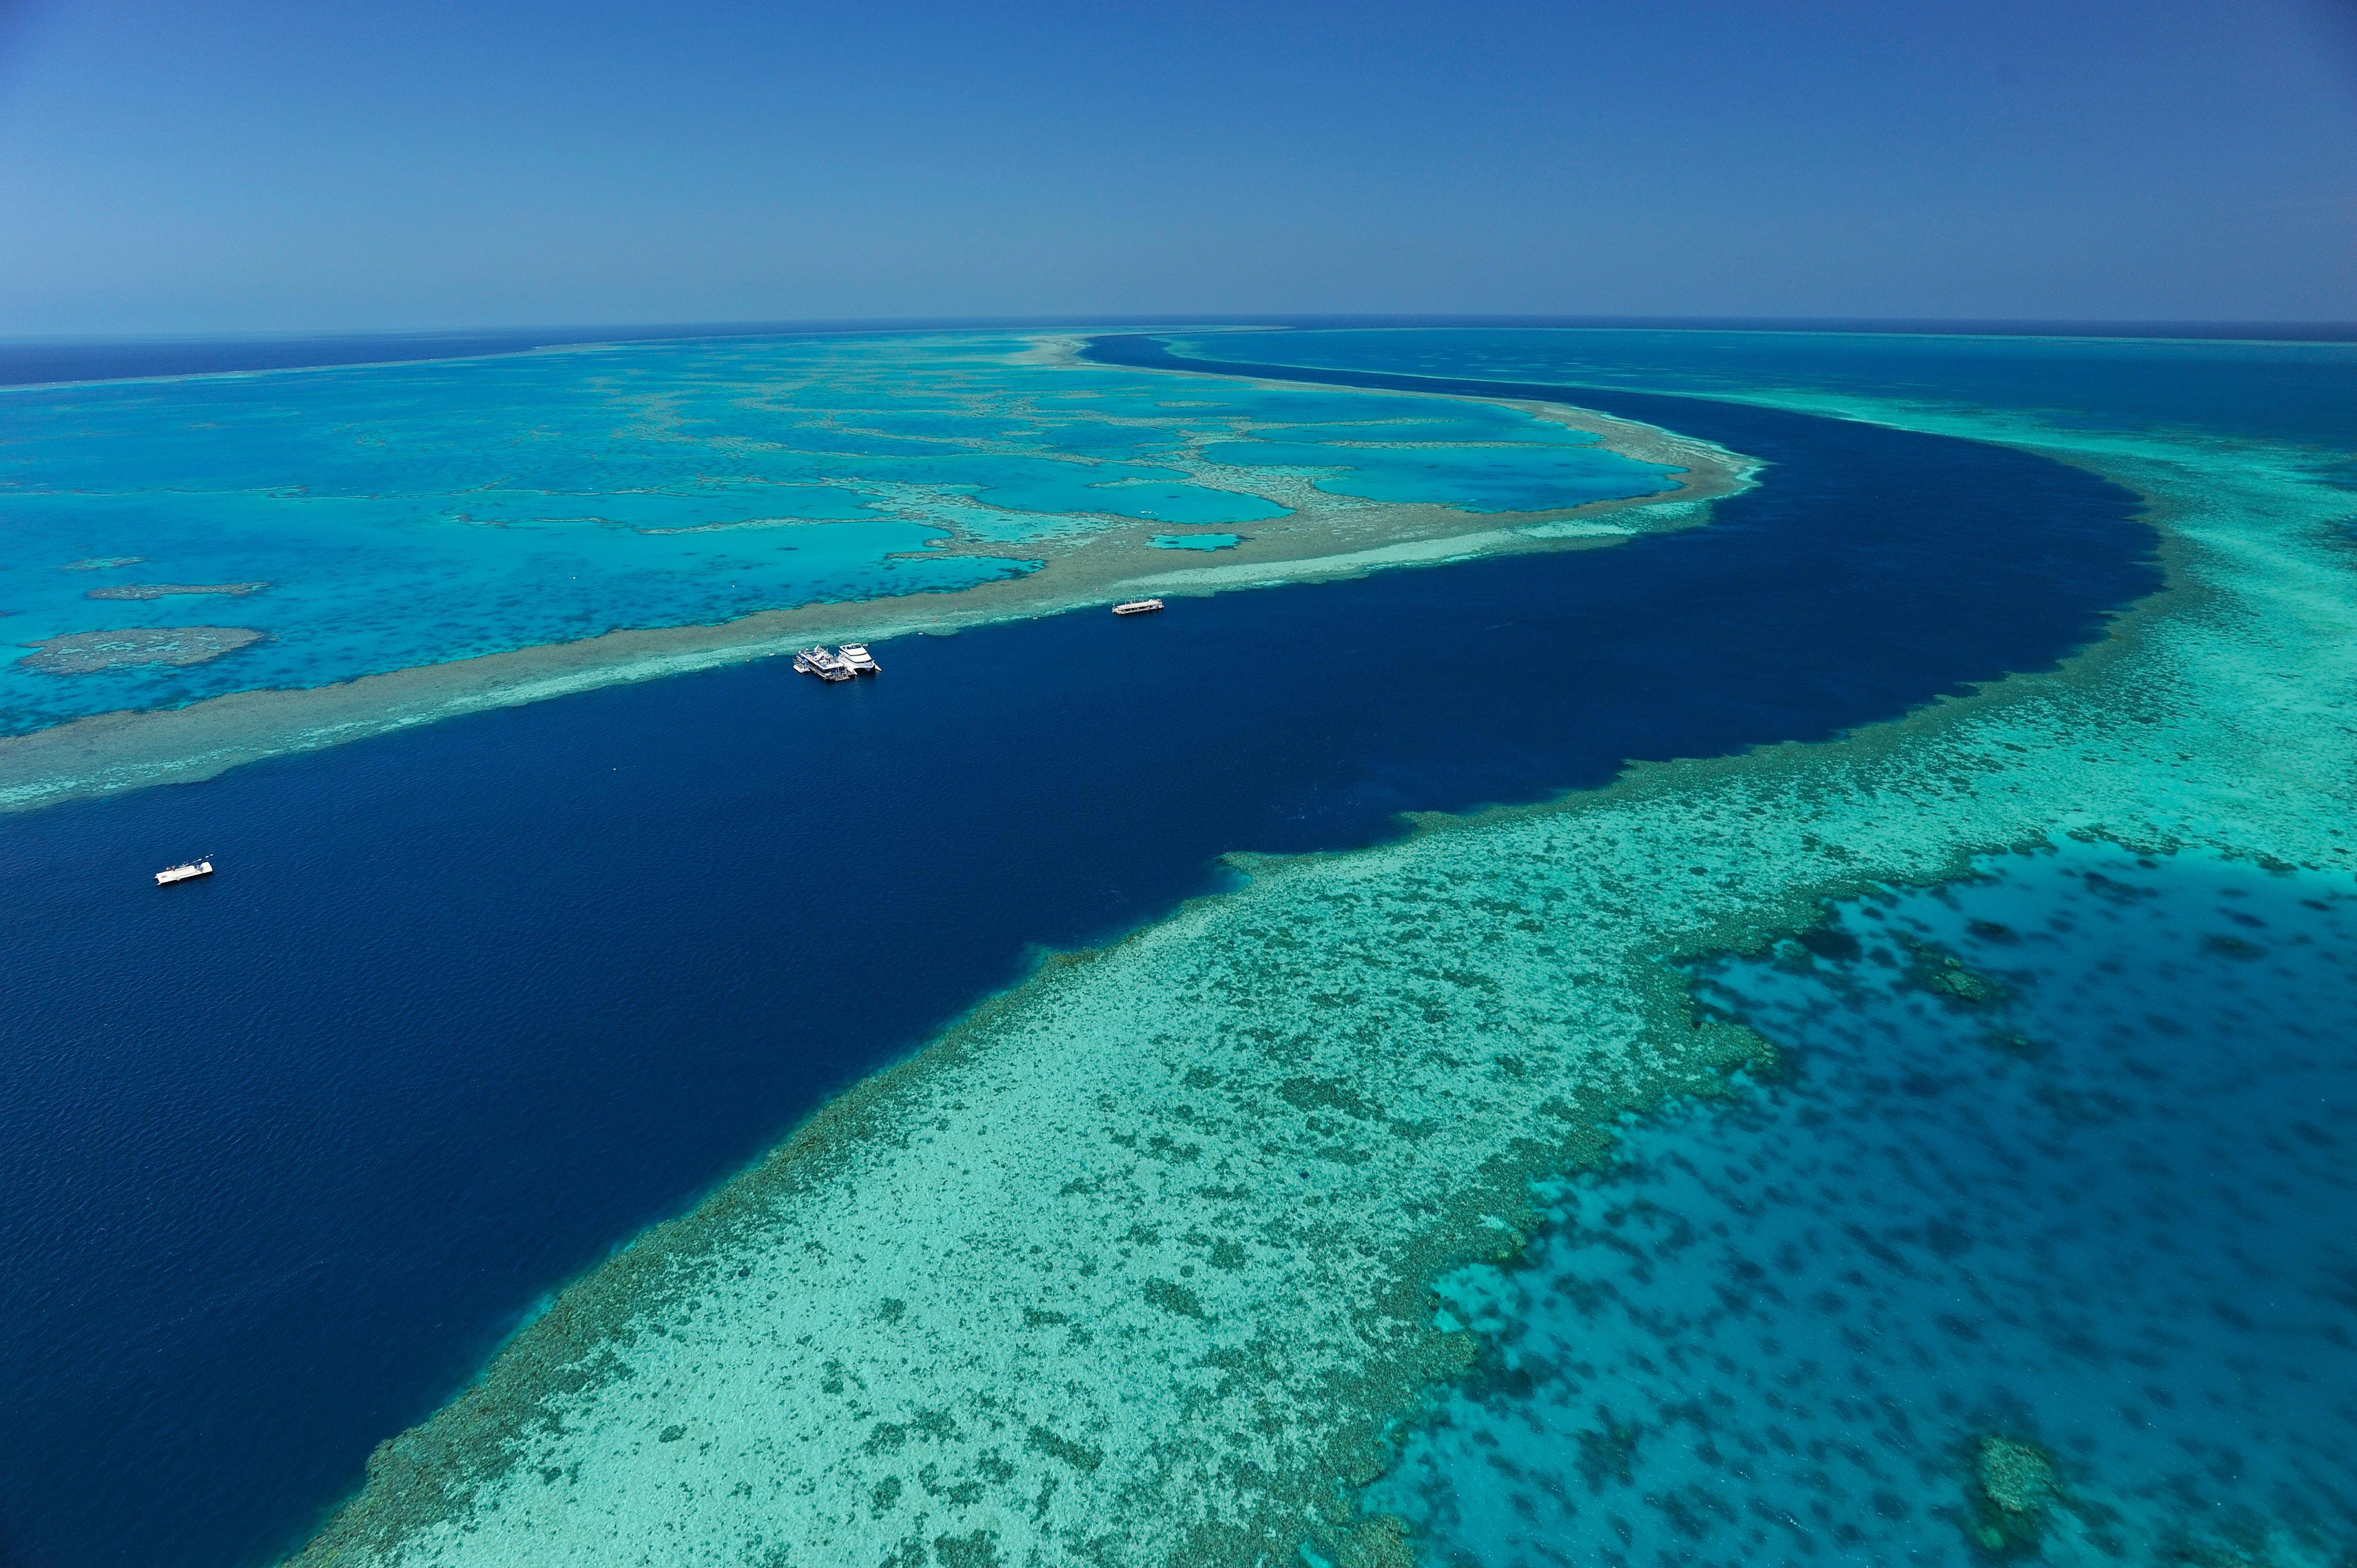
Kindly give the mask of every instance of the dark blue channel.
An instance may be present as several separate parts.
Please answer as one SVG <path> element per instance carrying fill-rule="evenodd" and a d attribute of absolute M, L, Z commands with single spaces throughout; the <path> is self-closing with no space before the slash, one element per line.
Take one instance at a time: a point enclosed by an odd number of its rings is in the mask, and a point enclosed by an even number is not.
<path fill-rule="evenodd" d="M 1020 975 L 1035 948 L 1099 941 L 1216 885 L 1220 853 L 1359 846 L 1392 834 L 1403 808 L 1457 810 L 1606 782 L 1631 759 L 1699 756 L 1837 734 L 2006 672 L 2050 667 L 2158 580 L 2134 498 L 2078 470 L 1999 447 L 1705 401 L 1579 394 L 1770 461 L 1763 484 L 1700 529 L 1617 546 L 1175 602 L 1164 616 L 1118 621 L 1099 610 L 879 646 L 881 678 L 826 688 L 773 660 L 489 713 L 170 787 L 0 820 L 0 1562 L 14 1567 L 241 1563 L 286 1545 L 357 1482 L 370 1447 L 451 1395 L 535 1299 L 761 1151 L 820 1101 Z M 210 881 L 159 892 L 148 873 L 199 850 L 222 868 Z"/>

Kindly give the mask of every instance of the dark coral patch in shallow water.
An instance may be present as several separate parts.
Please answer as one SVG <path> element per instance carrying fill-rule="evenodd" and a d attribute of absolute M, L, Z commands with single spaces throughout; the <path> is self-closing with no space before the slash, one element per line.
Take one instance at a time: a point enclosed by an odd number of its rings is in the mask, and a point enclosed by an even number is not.
<path fill-rule="evenodd" d="M 2036 1550 L 2047 1510 L 2061 1500 L 2061 1487 L 2050 1457 L 2036 1445 L 2006 1436 L 1990 1436 L 1982 1441 L 1974 1464 L 1975 1518 L 1967 1528 L 1974 1543 L 1993 1553 L 2010 1554 Z"/>
<path fill-rule="evenodd" d="M 209 595 L 244 596 L 270 586 L 268 581 L 257 581 L 213 584 L 130 584 L 111 585 L 88 591 L 86 597 L 103 600 L 150 600 L 167 596 Z"/>
<path fill-rule="evenodd" d="M 264 633 L 247 628 L 186 627 L 182 628 L 145 628 L 70 634 L 25 645 L 35 650 L 18 662 L 54 674 L 87 673 L 117 667 L 150 664 L 189 665 L 205 662 L 264 639 Z"/>

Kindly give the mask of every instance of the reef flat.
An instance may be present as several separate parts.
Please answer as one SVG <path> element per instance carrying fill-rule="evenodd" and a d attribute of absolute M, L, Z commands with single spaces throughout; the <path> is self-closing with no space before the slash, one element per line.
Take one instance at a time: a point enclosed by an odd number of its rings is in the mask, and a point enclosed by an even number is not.
<path fill-rule="evenodd" d="M 135 541 L 145 553 L 77 558 L 75 572 L 157 561 L 178 583 L 38 595 L 15 605 L 28 641 L 106 630 L 91 601 L 273 585 L 250 613 L 269 643 L 230 667 L 112 666 L 102 681 L 59 683 L 40 664 L 1 672 L 0 799 L 3 810 L 215 774 L 226 767 L 493 706 L 780 652 L 819 638 L 867 639 L 1048 613 L 1154 590 L 1199 593 L 1505 552 L 1590 549 L 1702 521 L 1707 502 L 1750 482 L 1744 457 L 1630 422 L 1540 404 L 1172 379 L 1082 363 L 1059 337 L 980 337 L 611 346 L 507 359 L 1 392 L 27 430 L 0 478 L 0 528 L 19 557 Z M 1249 522 L 1217 564 L 1168 584 L 1170 531 Z"/>
<path fill-rule="evenodd" d="M 2357 1118 L 2357 1078 L 2339 1023 L 2357 1011 L 2357 880 L 2181 852 L 2165 858 L 2072 841 L 1980 860 L 1967 881 L 1875 892 L 1829 908 L 1824 924 L 1762 954 L 1699 966 L 1698 993 L 1777 1044 L 1782 1067 L 1729 1099 L 1628 1133 L 1606 1166 L 1561 1184 L 1543 1233 L 1511 1267 L 1475 1266 L 1442 1284 L 1444 1305 L 1482 1341 L 1481 1359 L 1415 1426 L 1367 1506 L 1407 1520 L 1423 1560 L 1477 1568 L 1538 1562 L 1674 1561 L 1698 1568 L 1835 1560 L 1963 1568 L 1995 1558 L 2158 1568 L 2204 1562 L 2327 1568 L 2357 1539 L 2357 1348 L 2342 1326 L 2357 1240 L 2341 1220 L 2356 1183 L 2345 1131 Z"/>
<path fill-rule="evenodd" d="M 170 596 L 241 596 L 260 591 L 270 585 L 265 581 L 257 580 L 249 582 L 208 584 L 152 584 L 121 585 L 90 590 L 84 596 L 101 600 L 149 600 Z"/>
<path fill-rule="evenodd" d="M 139 628 L 70 634 L 27 644 L 35 650 L 22 657 L 17 663 L 52 674 L 79 675 L 127 666 L 150 665 L 182 666 L 204 663 L 262 640 L 264 634 L 247 628 L 195 626 L 170 628 Z"/>
<path fill-rule="evenodd" d="M 1836 742 L 1638 768 L 1612 787 L 1544 806 L 1426 821 L 1404 842 L 1345 854 L 1238 862 L 1250 881 L 1103 950 L 1060 957 L 910 1061 L 845 1095 L 764 1163 L 565 1291 L 448 1409 L 379 1451 L 367 1485 L 301 1555 L 304 1563 L 1292 1563 L 1305 1543 L 1337 1563 L 1398 1560 L 1399 1525 L 1361 1514 L 1356 1491 L 1383 1466 L 1391 1424 L 1470 1348 L 1435 1311 L 1431 1283 L 1462 1262 L 1512 1252 L 1532 1216 L 1531 1182 L 1596 1159 L 1623 1116 L 1712 1086 L 1763 1043 L 1701 1014 L 1670 960 L 1761 947 L 1815 922 L 1824 899 L 1964 875 L 1975 855 L 2061 836 L 2105 839 L 2158 854 L 2185 847 L 2349 875 L 2357 628 L 2346 499 L 2308 454 L 2254 443 L 2103 435 L 1847 399 L 1841 413 L 2026 447 L 2102 472 L 2151 501 L 2169 584 L 2057 673 L 2018 676 Z"/>

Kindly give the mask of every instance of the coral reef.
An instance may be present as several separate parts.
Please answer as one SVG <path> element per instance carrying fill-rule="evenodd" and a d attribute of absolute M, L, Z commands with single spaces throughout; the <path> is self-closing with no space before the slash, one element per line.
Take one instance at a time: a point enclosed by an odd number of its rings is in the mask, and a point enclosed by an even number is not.
<path fill-rule="evenodd" d="M 1381 1467 L 1391 1423 L 1467 1354 L 1433 1309 L 1430 1283 L 1468 1260 L 1511 1251 L 1530 1229 L 1533 1179 L 1599 1159 L 1626 1115 L 1719 1086 L 1759 1041 L 1699 1014 L 1672 961 L 1813 928 L 1824 899 L 1964 875 L 1975 855 L 2065 834 L 2159 849 L 2192 844 L 2346 874 L 2357 736 L 2348 707 L 2357 649 L 2341 495 L 2249 448 L 2077 435 L 1990 421 L 1977 430 L 2102 467 L 2155 501 L 2172 585 L 2059 674 L 2023 676 L 1836 742 L 1637 769 L 1612 788 L 1544 806 L 1423 822 L 1405 841 L 1343 855 L 1237 862 L 1251 881 L 1107 949 L 1055 960 L 908 1063 L 850 1091 L 764 1163 L 565 1292 L 450 1407 L 381 1451 L 365 1488 L 310 1544 L 303 1563 L 529 1565 L 640 1557 L 758 1563 L 820 1541 L 828 1561 L 1200 1563 L 1289 1561 L 1305 1541 L 1327 1562 L 1369 1541 L 1352 1493 Z M 2004 1449 L 1990 1471 L 2005 1498 L 2039 1497 L 2035 1470 Z"/>
<path fill-rule="evenodd" d="M 2050 1457 L 2035 1445 L 2017 1438 L 1993 1434 L 1982 1440 L 1973 1464 L 1973 1496 L 1975 1506 L 1967 1531 L 1975 1543 L 1991 1553 L 2012 1554 L 2034 1550 L 2043 1530 L 2048 1511 L 2061 1503 L 2063 1494 Z"/>
<path fill-rule="evenodd" d="M 268 581 L 257 581 L 214 584 L 161 584 L 119 585 L 90 590 L 85 596 L 102 600 L 147 600 L 178 596 L 245 596 L 268 587 Z"/>
<path fill-rule="evenodd" d="M 26 645 L 35 650 L 18 662 L 51 674 L 81 674 L 119 667 L 148 664 L 189 665 L 206 662 L 262 640 L 264 634 L 253 628 L 223 627 L 183 627 L 179 628 L 141 628 L 69 634 Z"/>

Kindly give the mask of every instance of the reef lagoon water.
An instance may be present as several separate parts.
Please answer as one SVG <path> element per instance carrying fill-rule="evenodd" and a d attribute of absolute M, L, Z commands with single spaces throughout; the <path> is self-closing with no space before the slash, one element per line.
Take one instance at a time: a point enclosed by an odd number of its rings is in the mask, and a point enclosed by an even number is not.
<path fill-rule="evenodd" d="M 590 345 L 480 358 L 0 389 L 8 435 L 0 447 L 0 630 L 23 650 L 0 669 L 1 806 L 196 775 L 230 762 L 562 687 L 777 650 L 820 634 L 880 636 L 910 624 L 1003 617 L 1111 597 L 1154 562 L 1149 535 L 1245 522 L 1257 525 L 1244 560 L 1263 570 L 1472 534 L 1533 550 L 1593 542 L 1520 532 L 1634 500 L 1724 494 L 1740 477 L 1705 450 L 1622 425 L 1577 427 L 1566 415 L 1491 403 L 1227 382 L 1182 396 L 1162 379 L 1072 365 L 1059 338 L 974 335 L 819 337 Z"/>
<path fill-rule="evenodd" d="M 1476 1268 L 1447 1284 L 1448 1310 L 1483 1338 L 1479 1371 L 1449 1393 L 1372 1499 L 1413 1522 L 1432 1560 L 1479 1564 L 1879 1563 L 2335 1563 L 2357 1532 L 2357 1337 L 2350 1324 L 2357 1079 L 2344 1024 L 2357 1014 L 2357 891 L 2340 879 L 2186 854 L 2162 858 L 2067 840 L 2060 848 L 1996 857 L 1960 882 L 1849 900 L 1821 926 L 1756 958 L 1706 966 L 1703 996 L 1776 1043 L 1775 1072 L 1729 1097 L 1624 1135 L 1610 1164 L 1552 1194 L 1544 1233 L 1512 1269 Z"/>
<path fill-rule="evenodd" d="M 1488 462 L 1435 465 L 1459 489 L 1445 527 L 1321 545 L 1337 581 L 1302 582 L 1298 556 L 1173 564 L 1142 519 L 1128 544 L 1186 598 L 1162 618 L 979 615 L 954 637 L 896 639 L 877 682 L 834 692 L 765 662 L 591 690 L 14 816 L 0 830 L 25 1003 L 5 1026 L 20 1082 L 4 1229 L 14 1448 L 0 1541 L 27 1562 L 241 1563 L 297 1544 L 310 1563 L 1539 1562 L 1613 1507 L 1532 1535 L 1602 1452 L 1632 1561 L 1709 1561 L 1749 1538 L 1679 1534 L 1644 1466 L 1725 1501 L 1872 1513 L 1806 1550 L 1973 1552 L 1975 1486 L 2037 1502 L 2000 1544 L 2287 1554 L 2334 1539 L 2345 1448 L 2229 1426 L 2256 1406 L 2212 1398 L 2212 1436 L 2264 1483 L 2199 1489 L 2120 1434 L 2092 1375 L 2005 1401 L 2008 1365 L 2080 1350 L 2017 1336 L 1999 1367 L 1952 1344 L 1890 1388 L 1943 1404 L 1908 1448 L 1879 1405 L 1774 1413 L 1781 1350 L 1698 1374 L 1762 1442 L 1847 1423 L 1856 1467 L 1699 1477 L 1659 1419 L 1626 1441 L 1555 1406 L 1569 1372 L 1496 1413 L 1523 1469 L 1503 1477 L 1467 1412 L 1497 1404 L 1499 1347 L 1581 1332 L 1550 1299 L 1470 1305 L 1469 1263 L 1557 1268 L 1548 1206 L 1721 1137 L 1732 1115 L 1659 1119 L 1685 1097 L 1732 1094 L 1769 1120 L 1822 1058 L 1939 1048 L 1870 1022 L 1962 995 L 1922 966 L 1880 998 L 1824 904 L 1971 877 L 2014 846 L 2057 843 L 2077 883 L 2016 876 L 2012 931 L 2070 910 L 2104 843 L 2154 886 L 2193 885 L 2142 951 L 2213 929 L 2216 885 L 2256 877 L 2320 907 L 2236 941 L 2322 951 L 2352 885 L 2348 455 L 2309 431 L 2050 418 L 2027 397 L 1922 402 L 1911 385 L 1845 386 L 1839 419 L 1796 371 L 1699 399 L 1523 377 L 1507 413 L 1579 402 L 1618 447 L 1640 421 L 1740 477 L 1717 501 L 1481 524 Z M 2115 952 L 1994 960 L 1954 939 L 2066 1088 L 2139 1065 L 2106 1029 L 2047 1027 L 2039 994 L 2104 988 Z M 2330 1098 L 2284 1134 L 2322 1152 L 2222 1184 L 2299 1237 L 2343 1131 Z M 100 875 L 202 831 L 246 871 L 168 905 Z M 1946 1262 L 2000 1305 L 2050 1226 L 2028 1211 Z M 1942 1131 L 2017 1114 L 2016 1058 L 1979 1037 Z M 2181 1346 L 2168 1371 L 2213 1393 L 2276 1318 Z M 2223 1080 L 2181 1055 L 2114 1108 L 2147 1123 Z M 1135 378 L 1177 402 L 1275 384 L 1146 368 L 1086 369 L 1052 347 L 1047 370 Z M 2329 1091 L 2331 1039 L 2278 1052 L 2247 1093 Z M 1918 1287 L 1888 1248 L 1857 1292 L 1903 1313 Z M 1427 383 L 1303 392 L 1490 404 Z M 1803 1130 L 1749 1146 L 1745 1165 L 1813 1155 Z M 1941 935 L 1936 896 L 1902 894 L 1896 918 Z M 1288 463 L 1303 507 L 1338 475 Z M 2189 1234 L 2202 1269 L 2257 1264 Z M 1845 1112 L 1890 1115 L 1846 1077 Z M 2124 1302 L 2122 1334 L 2166 1308 Z M 1695 1249 L 1692 1290 L 1727 1260 Z"/>

